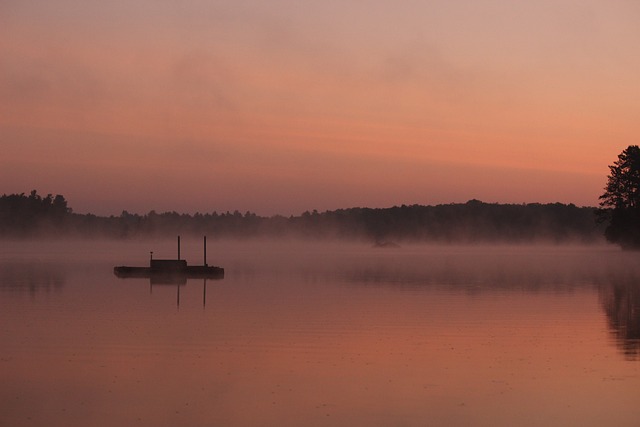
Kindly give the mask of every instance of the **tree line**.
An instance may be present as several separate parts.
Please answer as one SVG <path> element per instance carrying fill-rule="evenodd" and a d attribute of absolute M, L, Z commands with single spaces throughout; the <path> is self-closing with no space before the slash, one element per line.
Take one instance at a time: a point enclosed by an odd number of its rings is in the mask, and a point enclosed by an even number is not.
<path fill-rule="evenodd" d="M 26 236 L 39 233 L 45 230 L 61 230 L 69 219 L 72 211 L 67 205 L 65 198 L 60 195 L 53 196 L 49 194 L 43 198 L 35 189 L 28 196 L 23 193 L 0 196 L 0 236 Z"/>
<path fill-rule="evenodd" d="M 279 216 L 263 217 L 250 212 L 242 213 L 237 211 L 188 214 L 173 212 L 138 214 L 124 211 L 118 216 L 102 216 L 74 213 L 63 196 L 41 196 L 34 190 L 28 196 L 23 193 L 0 196 L 0 237 L 15 238 L 50 236 L 128 238 L 174 236 L 178 234 L 206 235 L 212 238 L 295 237 L 322 239 L 337 238 L 366 240 L 382 245 L 392 242 L 508 242 L 512 243 L 549 242 L 594 242 L 602 239 L 606 223 L 597 224 L 594 220 L 597 209 L 592 207 L 578 207 L 572 204 L 552 203 L 508 204 L 486 203 L 476 200 L 461 203 L 434 205 L 405 205 L 386 208 L 352 208 L 321 212 L 308 211 L 296 216 Z"/>
<path fill-rule="evenodd" d="M 40 196 L 35 189 L 29 195 L 21 194 L 0 195 L 0 238 L 19 238 L 48 235 L 61 236 L 114 237 L 120 238 L 162 236 L 180 234 L 206 234 L 213 237 L 274 237 L 293 236 L 313 238 L 335 238 L 368 239 L 382 245 L 395 241 L 438 242 L 593 242 L 605 237 L 607 241 L 618 244 L 625 249 L 640 249 L 640 147 L 630 144 L 609 167 L 610 173 L 598 208 L 553 203 L 507 204 L 486 203 L 476 200 L 461 204 L 395 206 L 390 208 L 352 208 L 321 212 L 305 212 L 298 216 L 282 216 L 262 217 L 250 212 L 180 214 L 176 212 L 133 214 L 124 211 L 118 216 L 103 217 L 90 214 L 74 214 L 63 196 Z"/>

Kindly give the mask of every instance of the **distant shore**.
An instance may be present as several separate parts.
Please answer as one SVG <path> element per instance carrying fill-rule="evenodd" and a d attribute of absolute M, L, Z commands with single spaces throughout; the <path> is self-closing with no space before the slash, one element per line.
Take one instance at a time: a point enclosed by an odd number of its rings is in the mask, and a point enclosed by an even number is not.
<path fill-rule="evenodd" d="M 34 190 L 30 195 L 20 194 L 4 195 L 0 197 L 0 238 L 68 237 L 91 238 L 101 237 L 123 239 L 141 237 L 166 237 L 178 235 L 207 235 L 213 238 L 285 238 L 365 240 L 377 245 L 389 246 L 398 242 L 511 243 L 598 243 L 603 241 L 603 234 L 606 224 L 596 223 L 595 207 L 578 207 L 572 204 L 552 203 L 507 204 L 487 203 L 476 200 L 461 203 L 434 205 L 405 205 L 386 208 L 349 208 L 322 212 L 308 211 L 296 216 L 280 216 L 262 217 L 250 212 L 242 213 L 238 212 L 182 214 L 175 212 L 135 214 L 124 211 L 118 216 L 100 216 L 74 213 L 62 195 L 41 197 Z"/>

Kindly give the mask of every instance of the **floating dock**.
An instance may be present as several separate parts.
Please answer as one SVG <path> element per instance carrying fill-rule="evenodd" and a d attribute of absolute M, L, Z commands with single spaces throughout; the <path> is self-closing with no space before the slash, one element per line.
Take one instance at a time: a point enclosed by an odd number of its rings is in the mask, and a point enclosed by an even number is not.
<path fill-rule="evenodd" d="M 114 274 L 121 278 L 142 278 L 161 279 L 166 278 L 170 279 L 177 278 L 207 278 L 220 279 L 224 277 L 224 268 L 216 266 L 208 266 L 206 259 L 206 236 L 204 236 L 204 265 L 188 265 L 185 260 L 180 259 L 180 236 L 178 236 L 178 259 L 153 259 L 153 252 L 150 253 L 150 261 L 148 267 L 119 266 L 114 267 Z"/>

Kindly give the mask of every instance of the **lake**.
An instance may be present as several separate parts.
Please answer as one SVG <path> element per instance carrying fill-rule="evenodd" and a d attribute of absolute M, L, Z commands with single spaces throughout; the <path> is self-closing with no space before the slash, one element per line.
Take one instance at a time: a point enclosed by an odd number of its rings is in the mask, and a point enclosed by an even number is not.
<path fill-rule="evenodd" d="M 399 248 L 371 248 L 367 244 L 318 242 L 210 241 L 208 247 L 208 263 L 225 267 L 224 280 L 187 279 L 186 283 L 152 284 L 149 279 L 119 279 L 112 273 L 115 265 L 147 265 L 150 251 L 158 258 L 176 257 L 173 240 L 106 242 L 3 242 L 0 251 L 0 426 L 286 426 L 636 426 L 640 420 L 640 253 L 623 252 L 612 246 L 432 246 L 404 245 Z M 192 264 L 202 263 L 201 241 L 182 237 L 182 256 Z"/>

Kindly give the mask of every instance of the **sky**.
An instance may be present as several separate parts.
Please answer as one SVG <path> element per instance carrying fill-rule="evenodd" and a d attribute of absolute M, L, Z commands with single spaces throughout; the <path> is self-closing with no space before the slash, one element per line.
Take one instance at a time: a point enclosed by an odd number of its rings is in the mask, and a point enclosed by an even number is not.
<path fill-rule="evenodd" d="M 395 0 L 339 1 L 249 0 L 0 0 L 0 194 L 38 192 L 64 195 L 75 212 L 105 215 L 155 211 L 200 212 L 249 211 L 262 215 L 287 215 L 360 206 L 387 207 L 396 205 L 456 203 L 474 199 L 495 203 L 561 202 L 595 207 L 606 182 L 608 166 L 627 145 L 638 144 L 640 101 L 640 2 L 633 0 Z"/>

